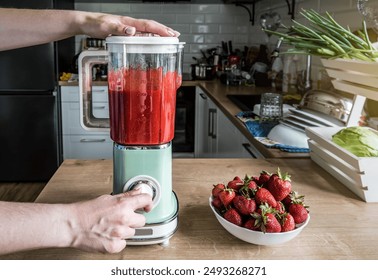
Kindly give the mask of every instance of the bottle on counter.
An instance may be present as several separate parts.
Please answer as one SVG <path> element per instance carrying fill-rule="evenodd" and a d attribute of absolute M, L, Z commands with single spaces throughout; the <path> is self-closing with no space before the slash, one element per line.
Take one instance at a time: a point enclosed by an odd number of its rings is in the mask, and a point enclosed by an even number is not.
<path fill-rule="evenodd" d="M 282 91 L 282 87 L 283 69 L 283 64 L 282 60 L 280 56 L 277 56 L 274 60 L 272 66 L 271 72 L 270 74 L 271 78 L 271 82 L 272 88 L 273 88 L 279 91 Z"/>
<path fill-rule="evenodd" d="M 298 56 L 296 55 L 285 55 L 285 57 L 283 65 L 283 71 L 282 92 L 284 93 L 295 94 L 297 91 L 297 80 Z"/>

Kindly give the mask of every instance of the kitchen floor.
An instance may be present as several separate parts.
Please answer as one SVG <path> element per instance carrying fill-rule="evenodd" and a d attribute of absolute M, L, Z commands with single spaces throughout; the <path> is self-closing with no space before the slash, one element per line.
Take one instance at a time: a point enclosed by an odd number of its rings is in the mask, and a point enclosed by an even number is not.
<path fill-rule="evenodd" d="M 35 200 L 46 185 L 46 182 L 19 183 L 15 182 L 16 183 L 10 183 L 0 182 L 0 201 L 4 201 L 25 202 L 34 202 Z"/>

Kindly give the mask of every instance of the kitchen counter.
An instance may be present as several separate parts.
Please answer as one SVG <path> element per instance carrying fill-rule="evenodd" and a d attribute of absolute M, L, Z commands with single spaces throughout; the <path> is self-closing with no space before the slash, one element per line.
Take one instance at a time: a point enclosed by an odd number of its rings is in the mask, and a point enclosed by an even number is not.
<path fill-rule="evenodd" d="M 309 158 L 309 153 L 292 153 L 284 152 L 278 149 L 271 149 L 264 146 L 261 142 L 257 141 L 244 125 L 235 115 L 241 111 L 226 95 L 250 95 L 252 94 L 259 95 L 264 92 L 271 91 L 271 88 L 265 88 L 250 86 L 229 86 L 222 84 L 219 80 L 205 81 L 197 80 L 199 81 L 183 81 L 182 86 L 200 86 L 212 100 L 230 120 L 243 134 L 250 142 L 254 146 L 256 147 L 265 158 Z M 78 86 L 78 82 L 60 82 L 59 86 Z M 106 86 L 108 82 L 102 81 L 96 81 L 92 84 L 95 86 Z"/>
<path fill-rule="evenodd" d="M 240 120 L 235 116 L 241 111 L 226 95 L 260 95 L 264 92 L 271 92 L 272 88 L 267 88 L 251 86 L 229 86 L 222 84 L 218 79 L 213 81 L 199 82 L 198 86 L 200 86 L 218 107 L 243 134 L 248 139 L 252 145 L 256 147 L 265 158 L 309 158 L 309 153 L 291 153 L 272 148 L 268 148 L 258 141 L 254 137 Z"/>
<path fill-rule="evenodd" d="M 179 228 L 170 241 L 169 246 L 165 247 L 159 245 L 137 246 L 128 246 L 119 254 L 105 254 L 89 253 L 73 249 L 50 249 L 36 250 L 1 256 L 0 259 L 131 259 L 135 260 L 158 259 L 269 259 L 287 259 L 291 260 L 316 259 L 378 259 L 378 203 L 365 203 L 309 159 L 173 159 L 173 188 L 179 199 Z M 241 241 L 231 235 L 219 224 L 208 205 L 208 201 L 213 184 L 222 182 L 226 183 L 236 175 L 257 175 L 261 170 L 274 171 L 279 166 L 282 171 L 291 173 L 293 189 L 306 196 L 306 202 L 310 207 L 311 220 L 301 234 L 294 239 L 281 245 L 271 246 L 258 246 Z M 35 201 L 41 203 L 67 203 L 93 198 L 112 191 L 112 160 L 66 160 Z"/>

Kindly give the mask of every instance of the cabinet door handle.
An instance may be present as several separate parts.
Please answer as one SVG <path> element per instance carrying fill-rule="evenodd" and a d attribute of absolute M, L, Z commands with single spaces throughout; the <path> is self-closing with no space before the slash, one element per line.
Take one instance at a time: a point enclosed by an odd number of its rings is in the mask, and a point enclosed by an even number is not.
<path fill-rule="evenodd" d="M 93 106 L 93 109 L 104 109 L 107 107 L 105 106 Z"/>
<path fill-rule="evenodd" d="M 211 109 L 213 110 L 212 119 L 212 137 L 214 140 L 217 136 L 216 125 L 216 120 L 217 110 L 215 109 Z"/>
<path fill-rule="evenodd" d="M 212 111 L 210 108 L 208 111 L 208 136 L 210 136 L 211 138 L 212 134 Z"/>
<path fill-rule="evenodd" d="M 253 158 L 257 158 L 255 154 L 254 154 L 250 148 L 250 144 L 248 143 L 242 143 L 242 145 Z"/>
<path fill-rule="evenodd" d="M 96 93 L 94 92 L 99 93 L 104 92 L 104 93 L 108 90 L 102 89 L 93 89 L 92 87 L 92 93 Z"/>
<path fill-rule="evenodd" d="M 79 140 L 81 141 L 79 142 L 84 143 L 93 143 L 104 142 L 107 140 L 105 139 L 88 139 L 84 138 Z"/>
<path fill-rule="evenodd" d="M 208 136 L 209 136 L 214 139 L 216 138 L 215 125 L 215 123 L 216 109 L 209 109 L 208 114 Z"/>
<path fill-rule="evenodd" d="M 206 100 L 207 98 L 207 96 L 203 93 L 201 93 L 199 94 L 202 99 Z"/>

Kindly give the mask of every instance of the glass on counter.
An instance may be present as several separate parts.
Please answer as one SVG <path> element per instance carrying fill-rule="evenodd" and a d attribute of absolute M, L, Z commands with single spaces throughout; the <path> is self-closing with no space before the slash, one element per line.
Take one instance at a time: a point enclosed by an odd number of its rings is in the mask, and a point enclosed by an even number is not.
<path fill-rule="evenodd" d="M 274 93 L 266 92 L 261 95 L 260 112 L 260 120 L 261 122 L 270 121 L 279 121 L 283 116 L 283 108 L 282 95 L 278 93 Z"/>

